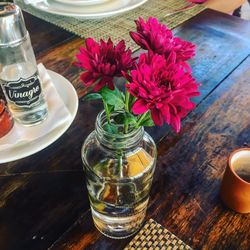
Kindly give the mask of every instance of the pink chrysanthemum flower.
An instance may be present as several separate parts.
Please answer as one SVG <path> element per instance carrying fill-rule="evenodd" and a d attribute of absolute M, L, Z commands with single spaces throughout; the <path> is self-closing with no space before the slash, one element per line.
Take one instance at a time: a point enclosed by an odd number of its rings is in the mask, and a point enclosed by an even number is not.
<path fill-rule="evenodd" d="M 135 59 L 132 58 L 132 51 L 129 49 L 126 50 L 126 48 L 124 40 L 120 41 L 117 45 L 114 45 L 110 38 L 107 42 L 100 40 L 99 44 L 93 38 L 87 38 L 86 41 L 86 48 L 80 47 L 80 53 L 76 55 L 78 60 L 77 65 L 85 69 L 85 72 L 81 74 L 80 78 L 84 82 L 86 86 L 94 85 L 94 91 L 99 91 L 102 87 L 107 86 L 111 89 L 114 89 L 114 77 L 118 77 L 122 76 L 122 71 L 127 71 L 132 69 L 134 65 Z"/>
<path fill-rule="evenodd" d="M 189 111 L 195 107 L 194 103 L 190 101 L 190 98 L 199 95 L 197 83 L 190 73 L 185 71 L 184 69 L 177 64 L 173 64 L 173 53 L 171 53 L 168 58 L 158 55 L 150 54 L 152 55 L 143 54 L 140 56 L 138 64 L 135 69 L 131 71 L 131 74 L 129 79 L 130 83 L 126 85 L 130 93 L 137 98 L 132 107 L 133 114 L 142 114 L 150 110 L 152 118 L 155 124 L 161 126 L 165 122 L 172 126 L 175 131 L 179 133 L 181 124 L 181 118 L 185 117 Z"/>
<path fill-rule="evenodd" d="M 190 42 L 182 40 L 181 38 L 174 37 L 171 31 L 167 26 L 162 24 L 155 18 L 150 17 L 146 22 L 141 17 L 135 21 L 137 29 L 137 32 L 130 32 L 130 35 L 135 42 L 142 48 L 164 56 L 167 58 L 172 51 L 178 63 L 180 61 L 185 61 L 189 59 L 194 56 L 195 49 L 195 45 Z"/>

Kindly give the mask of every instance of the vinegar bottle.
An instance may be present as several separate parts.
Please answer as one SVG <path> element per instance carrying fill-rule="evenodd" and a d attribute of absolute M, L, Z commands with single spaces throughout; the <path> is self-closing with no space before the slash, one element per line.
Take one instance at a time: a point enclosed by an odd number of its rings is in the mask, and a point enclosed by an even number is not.
<path fill-rule="evenodd" d="M 42 89 L 40 78 L 38 74 L 36 61 L 28 32 L 26 29 L 21 9 L 15 4 L 2 2 L 0 5 L 0 84 L 3 90 L 6 100 L 7 100 L 9 109 L 16 121 L 24 125 L 33 125 L 42 122 L 46 117 L 48 112 Z"/>

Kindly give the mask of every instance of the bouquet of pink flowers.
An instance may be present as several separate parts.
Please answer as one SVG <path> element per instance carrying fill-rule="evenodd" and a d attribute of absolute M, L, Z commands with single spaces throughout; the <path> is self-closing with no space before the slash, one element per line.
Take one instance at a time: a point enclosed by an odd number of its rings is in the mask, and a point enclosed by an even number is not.
<path fill-rule="evenodd" d="M 99 44 L 91 38 L 86 39 L 86 48 L 81 47 L 80 52 L 77 56 L 77 65 L 85 70 L 80 77 L 85 86 L 93 86 L 94 93 L 88 94 L 85 99 L 102 99 L 104 106 L 108 122 L 114 132 L 116 128 L 116 123 L 124 125 L 123 133 L 127 133 L 132 129 L 141 126 L 161 126 L 165 123 L 169 124 L 176 132 L 180 132 L 181 120 L 196 106 L 189 98 L 199 95 L 198 88 L 199 85 L 192 76 L 190 68 L 187 61 L 195 55 L 195 45 L 180 38 L 174 36 L 169 28 L 162 24 L 155 18 L 150 17 L 146 22 L 140 17 L 136 22 L 136 32 L 130 32 L 131 37 L 145 52 L 140 55 L 139 58 L 133 58 L 131 50 L 126 48 L 124 39 L 115 45 L 110 38 L 108 41 L 100 40 Z M 126 78 L 126 83 L 124 87 L 124 91 L 120 90 L 115 84 L 115 77 L 122 77 Z M 114 121 L 110 119 L 110 113 L 123 110 Z"/>

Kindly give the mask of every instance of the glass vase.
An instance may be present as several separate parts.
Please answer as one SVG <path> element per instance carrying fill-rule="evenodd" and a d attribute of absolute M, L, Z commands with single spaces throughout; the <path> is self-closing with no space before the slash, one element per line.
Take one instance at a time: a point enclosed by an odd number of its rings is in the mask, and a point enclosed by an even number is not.
<path fill-rule="evenodd" d="M 83 145 L 81 154 L 85 172 L 90 203 L 93 220 L 96 227 L 103 234 L 111 238 L 119 239 L 129 237 L 139 230 L 145 218 L 151 185 L 155 167 L 157 154 L 156 146 L 150 135 L 145 132 L 143 127 L 131 129 L 126 134 L 107 130 L 107 120 L 105 112 L 101 112 L 97 117 L 95 130 L 88 136 Z M 116 112 L 110 116 L 112 123 L 120 112 Z"/>

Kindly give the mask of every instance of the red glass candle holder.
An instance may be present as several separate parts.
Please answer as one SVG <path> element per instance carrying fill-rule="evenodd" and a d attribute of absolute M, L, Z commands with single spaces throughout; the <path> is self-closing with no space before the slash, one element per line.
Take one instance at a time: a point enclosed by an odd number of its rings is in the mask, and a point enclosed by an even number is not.
<path fill-rule="evenodd" d="M 10 113 L 3 100 L 0 100 L 0 138 L 4 136 L 12 129 L 14 122 L 12 117 Z"/>

